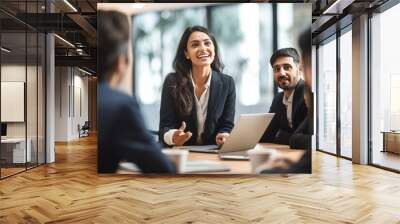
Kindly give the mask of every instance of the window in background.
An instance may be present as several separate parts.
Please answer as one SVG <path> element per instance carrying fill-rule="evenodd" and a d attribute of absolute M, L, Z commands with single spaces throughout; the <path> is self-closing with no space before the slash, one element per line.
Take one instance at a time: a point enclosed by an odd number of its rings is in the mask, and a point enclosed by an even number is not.
<path fill-rule="evenodd" d="M 371 127 L 372 139 L 372 163 L 393 169 L 400 170 L 400 158 L 399 154 L 387 152 L 382 152 L 383 148 L 383 132 L 394 130 L 400 130 L 400 104 L 398 98 L 400 94 L 400 69 L 398 59 L 398 52 L 400 52 L 400 45 L 397 43 L 400 38 L 400 33 L 393 27 L 397 27 L 400 20 L 400 5 L 397 5 L 382 13 L 374 15 L 371 20 L 372 38 L 371 36 L 372 46 L 371 53 L 372 63 L 371 86 L 372 90 L 371 99 L 371 118 L 372 123 Z M 387 143 L 394 145 L 397 150 L 400 146 L 400 132 L 397 136 L 397 142 L 394 138 Z"/>
<path fill-rule="evenodd" d="M 259 17 L 259 5 L 249 4 L 237 6 L 238 5 L 218 7 L 211 10 L 211 30 L 216 37 L 221 49 L 221 55 L 223 62 L 227 65 L 224 72 L 234 78 L 238 90 L 237 95 L 240 105 L 256 105 L 260 100 L 260 84 L 259 75 L 260 64 L 258 63 L 260 44 L 259 23 L 246 23 L 246 19 L 250 17 L 257 18 Z M 223 20 L 217 19 L 222 15 L 230 20 Z M 235 33 L 231 31 L 235 29 Z"/>
<path fill-rule="evenodd" d="M 341 35 L 340 40 L 340 118 L 341 136 L 340 140 L 341 144 L 340 148 L 341 150 L 341 155 L 350 158 L 352 157 L 352 32 L 351 30 Z"/>
<path fill-rule="evenodd" d="M 214 34 L 220 47 L 222 60 L 225 65 L 224 73 L 228 74 L 234 78 L 236 87 L 236 117 L 243 113 L 265 112 L 273 98 L 273 82 L 271 70 L 269 64 L 269 58 L 272 53 L 272 5 L 268 4 L 239 4 L 241 5 L 223 6 L 210 8 L 211 16 L 211 30 Z M 259 22 L 248 24 L 249 18 Z M 228 20 L 221 20 L 221 14 L 223 18 L 231 18 Z"/>
<path fill-rule="evenodd" d="M 134 53 L 135 59 L 134 63 L 135 85 L 135 93 L 138 99 L 148 127 L 152 130 L 158 130 L 159 118 L 159 113 L 162 85 L 165 78 L 169 73 L 173 72 L 172 65 L 178 44 L 182 34 L 186 27 L 196 25 L 206 26 L 206 8 L 195 8 L 185 10 L 165 11 L 154 13 L 147 13 L 133 17 L 133 33 Z"/>
<path fill-rule="evenodd" d="M 294 4 L 290 4 L 285 3 L 277 5 L 277 11 L 278 35 L 277 33 L 278 39 L 278 48 L 294 47 L 300 51 L 297 38 L 292 38 L 299 36 L 301 32 L 310 26 L 311 22 L 311 18 L 309 15 L 310 12 L 308 11 L 309 5 L 304 3 Z"/>
<path fill-rule="evenodd" d="M 318 98 L 317 96 L 318 102 L 317 106 L 318 108 L 318 149 L 328 152 L 336 154 L 336 117 L 336 73 L 336 39 L 334 36 L 331 41 L 320 45 L 318 49 Z"/>
<path fill-rule="evenodd" d="M 160 101 L 162 84 L 167 74 L 173 72 L 172 63 L 180 37 L 187 26 L 198 25 L 206 26 L 214 34 L 220 49 L 222 62 L 225 66 L 223 73 L 233 77 L 236 85 L 236 117 L 243 113 L 267 112 L 274 96 L 272 70 L 269 64 L 269 59 L 273 52 L 273 21 L 272 4 L 231 4 L 227 5 L 220 5 L 140 14 L 133 17 L 133 42 L 135 59 L 134 63 L 135 91 L 149 129 L 158 130 Z M 297 37 L 303 30 L 311 25 L 311 7 L 294 7 L 289 4 L 284 4 L 289 6 L 281 8 L 279 20 L 287 21 L 295 19 L 297 15 L 306 15 L 310 18 L 308 23 L 303 20 L 300 27 L 296 27 L 297 22 L 291 22 L 291 26 L 285 26 L 281 36 L 292 43 L 297 43 Z M 256 22 L 248 24 L 250 20 Z"/>
<path fill-rule="evenodd" d="M 286 35 L 292 31 L 294 21 L 293 20 L 294 15 L 293 14 L 293 5 L 291 4 L 281 4 L 277 6 L 277 14 L 278 32 L 277 36 L 278 44 L 278 49 L 288 47 L 297 47 L 297 40 L 292 40 L 291 36 Z"/>

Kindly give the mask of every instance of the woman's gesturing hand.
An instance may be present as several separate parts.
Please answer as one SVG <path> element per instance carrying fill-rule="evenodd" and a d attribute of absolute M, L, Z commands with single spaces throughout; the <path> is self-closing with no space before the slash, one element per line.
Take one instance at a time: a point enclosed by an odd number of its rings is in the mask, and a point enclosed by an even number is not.
<path fill-rule="evenodd" d="M 192 134 L 191 132 L 186 132 L 184 131 L 186 127 L 186 123 L 183 121 L 180 128 L 176 131 L 174 132 L 173 137 L 173 141 L 176 146 L 182 146 L 185 142 L 191 138 Z"/>

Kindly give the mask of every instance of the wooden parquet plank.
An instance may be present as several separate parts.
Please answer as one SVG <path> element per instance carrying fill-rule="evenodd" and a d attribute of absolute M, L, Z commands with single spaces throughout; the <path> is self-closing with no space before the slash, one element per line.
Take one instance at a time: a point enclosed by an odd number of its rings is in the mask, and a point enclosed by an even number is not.
<path fill-rule="evenodd" d="M 313 153 L 313 175 L 290 175 L 286 177 L 278 175 L 256 176 L 199 176 L 173 177 L 96 174 L 96 138 L 90 137 L 56 146 L 56 163 L 42 166 L 0 181 L 0 223 L 173 223 L 323 223 L 400 223 L 400 175 L 372 167 L 352 164 L 351 162 L 318 152 Z"/>

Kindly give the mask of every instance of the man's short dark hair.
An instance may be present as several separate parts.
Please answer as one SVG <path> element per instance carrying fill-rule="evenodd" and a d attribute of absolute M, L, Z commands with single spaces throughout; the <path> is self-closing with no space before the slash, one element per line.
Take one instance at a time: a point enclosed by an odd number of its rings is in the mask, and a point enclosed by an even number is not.
<path fill-rule="evenodd" d="M 270 63 L 272 67 L 274 63 L 278 58 L 283 57 L 292 57 L 294 62 L 297 64 L 301 63 L 300 62 L 300 57 L 298 51 L 294 48 L 283 48 L 274 52 L 270 59 Z"/>
<path fill-rule="evenodd" d="M 128 43 L 130 36 L 129 22 L 126 15 L 116 11 L 105 11 L 99 10 L 97 14 L 98 22 L 97 26 L 98 40 L 98 75 L 99 81 L 105 81 L 110 79 L 110 75 L 111 73 L 117 58 L 121 55 L 127 55 L 128 51 Z"/>

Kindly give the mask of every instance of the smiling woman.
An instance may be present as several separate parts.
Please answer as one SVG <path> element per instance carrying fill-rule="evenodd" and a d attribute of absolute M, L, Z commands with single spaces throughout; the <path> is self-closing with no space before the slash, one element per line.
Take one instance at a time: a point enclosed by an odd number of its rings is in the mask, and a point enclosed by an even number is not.
<path fill-rule="evenodd" d="M 195 31 L 190 35 L 185 52 L 186 59 L 187 59 L 191 60 L 193 68 L 205 68 L 210 69 L 208 68 L 210 67 L 206 65 L 211 65 L 214 60 L 215 54 L 214 45 L 210 38 L 207 34 L 203 32 Z"/>
<path fill-rule="evenodd" d="M 186 29 L 181 37 L 173 64 L 175 72 L 168 75 L 164 82 L 161 99 L 160 120 L 160 140 L 167 145 L 184 145 L 221 144 L 225 141 L 232 129 L 235 111 L 235 86 L 232 77 L 222 74 L 223 65 L 220 59 L 218 46 L 215 38 L 207 29 L 201 26 L 193 26 Z"/>

